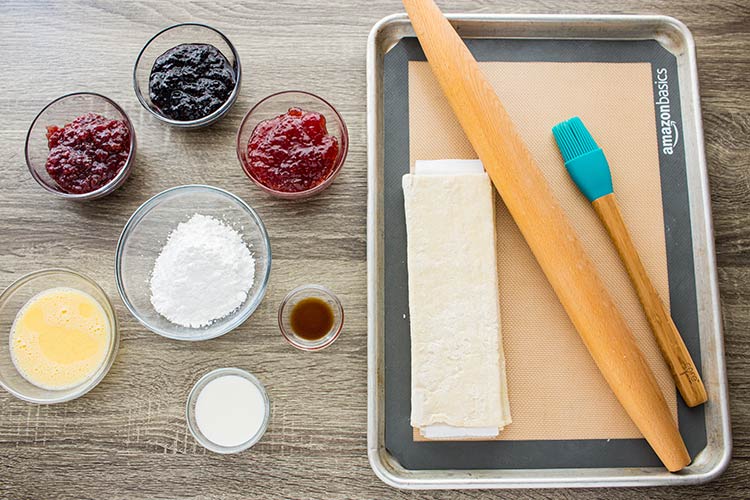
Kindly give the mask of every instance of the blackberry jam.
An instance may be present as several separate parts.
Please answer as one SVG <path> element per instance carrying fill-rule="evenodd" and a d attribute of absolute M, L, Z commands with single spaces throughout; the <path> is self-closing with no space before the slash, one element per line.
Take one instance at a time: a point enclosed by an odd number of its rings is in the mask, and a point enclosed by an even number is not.
<path fill-rule="evenodd" d="M 149 94 L 152 102 L 164 116 L 177 121 L 190 121 L 199 119 L 209 115 L 221 107 L 229 98 L 236 84 L 235 70 L 223 54 L 215 46 L 208 44 L 181 44 L 166 51 L 155 60 L 149 78 Z"/>

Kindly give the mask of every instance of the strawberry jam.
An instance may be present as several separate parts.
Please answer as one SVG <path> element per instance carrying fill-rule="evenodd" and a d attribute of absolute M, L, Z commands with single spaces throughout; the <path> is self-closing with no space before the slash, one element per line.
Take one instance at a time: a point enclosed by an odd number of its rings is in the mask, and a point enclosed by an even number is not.
<path fill-rule="evenodd" d="M 111 181 L 123 167 L 128 159 L 131 139 L 129 130 L 125 122 L 118 120 L 111 120 L 94 113 L 86 113 L 61 128 L 57 126 L 47 126 L 48 146 L 50 150 L 45 166 L 50 177 L 65 191 L 72 194 L 83 194 L 99 189 Z"/>
<path fill-rule="evenodd" d="M 255 127 L 248 144 L 248 161 L 246 167 L 253 178 L 272 190 L 292 193 L 306 191 L 322 183 L 333 173 L 339 153 L 339 142 L 336 137 L 328 134 L 325 117 L 318 112 L 309 112 L 293 107 L 287 113 L 268 120 L 262 121 Z"/>

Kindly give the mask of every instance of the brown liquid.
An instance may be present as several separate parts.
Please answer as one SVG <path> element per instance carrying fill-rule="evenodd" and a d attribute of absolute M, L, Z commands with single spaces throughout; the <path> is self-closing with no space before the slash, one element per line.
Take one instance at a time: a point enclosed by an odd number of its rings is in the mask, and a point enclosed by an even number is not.
<path fill-rule="evenodd" d="M 320 340 L 330 331 L 334 323 L 334 313 L 330 305 L 324 300 L 314 297 L 309 297 L 300 301 L 293 307 L 290 317 L 291 328 L 298 337 L 310 341 Z"/>

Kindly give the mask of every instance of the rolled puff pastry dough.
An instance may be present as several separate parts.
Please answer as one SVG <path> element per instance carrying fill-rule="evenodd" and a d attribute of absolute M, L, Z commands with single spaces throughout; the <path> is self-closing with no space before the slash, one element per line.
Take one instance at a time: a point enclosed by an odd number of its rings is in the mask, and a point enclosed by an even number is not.
<path fill-rule="evenodd" d="M 407 231 L 409 303 L 411 334 L 411 369 L 412 391 L 411 425 L 420 429 L 425 437 L 445 438 L 476 435 L 494 436 L 511 421 L 508 400 L 500 327 L 496 258 L 493 189 L 486 173 L 471 173 L 460 175 L 404 175 L 403 182 Z"/>

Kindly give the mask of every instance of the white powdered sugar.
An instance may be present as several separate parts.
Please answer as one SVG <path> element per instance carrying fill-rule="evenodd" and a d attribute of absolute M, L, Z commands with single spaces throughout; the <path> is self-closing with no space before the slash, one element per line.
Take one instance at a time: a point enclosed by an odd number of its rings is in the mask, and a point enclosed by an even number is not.
<path fill-rule="evenodd" d="M 186 222 L 181 223 L 171 233 L 155 262 L 150 281 L 151 302 L 157 312 L 173 323 L 185 327 L 198 328 L 206 326 L 238 309 L 244 302 L 253 283 L 255 271 L 255 260 L 239 233 L 224 223 L 210 216 L 195 214 Z"/>

